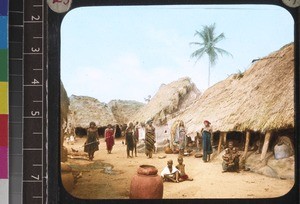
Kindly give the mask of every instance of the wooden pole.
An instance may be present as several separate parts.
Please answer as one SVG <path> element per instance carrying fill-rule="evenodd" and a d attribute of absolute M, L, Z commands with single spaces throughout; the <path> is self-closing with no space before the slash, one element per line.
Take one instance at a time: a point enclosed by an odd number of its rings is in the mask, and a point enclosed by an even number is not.
<path fill-rule="evenodd" d="M 246 135 L 245 147 L 244 152 L 242 158 L 245 159 L 246 159 L 246 156 L 248 151 L 250 138 L 250 132 L 248 131 L 247 130 Z"/>
<path fill-rule="evenodd" d="M 221 132 L 220 134 L 218 146 L 218 154 L 220 154 L 221 150 L 221 146 L 224 139 L 224 135 L 227 134 L 225 132 Z"/>
<path fill-rule="evenodd" d="M 224 143 L 226 146 L 227 140 L 227 133 L 226 131 L 223 138 L 224 139 Z"/>
<path fill-rule="evenodd" d="M 267 132 L 265 136 L 264 142 L 263 146 L 260 160 L 262 161 L 264 160 L 268 149 L 271 136 L 271 132 Z"/>

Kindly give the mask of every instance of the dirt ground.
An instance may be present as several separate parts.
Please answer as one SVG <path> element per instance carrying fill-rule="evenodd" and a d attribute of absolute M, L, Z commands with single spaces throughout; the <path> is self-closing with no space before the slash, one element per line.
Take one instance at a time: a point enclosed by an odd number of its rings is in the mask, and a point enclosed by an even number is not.
<path fill-rule="evenodd" d="M 203 163 L 202 159 L 191 156 L 184 156 L 184 162 L 186 169 L 186 173 L 195 180 L 176 183 L 165 182 L 164 187 L 163 198 L 177 199 L 186 198 L 267 198 L 278 197 L 287 193 L 294 186 L 294 180 L 283 180 L 264 176 L 246 171 L 241 171 L 240 173 L 230 172 L 222 173 L 221 161 L 216 159 L 208 163 Z M 128 199 L 129 195 L 131 178 L 135 175 L 138 167 L 145 164 L 154 165 L 158 170 L 159 174 L 166 165 L 168 160 L 171 158 L 176 166 L 178 154 L 166 154 L 163 152 L 155 153 L 152 159 L 148 159 L 144 153 L 138 153 L 138 156 L 133 158 L 127 158 L 126 151 L 126 146 L 122 143 L 122 139 L 117 139 L 114 146 L 111 154 L 107 154 L 106 145 L 103 139 L 100 139 L 100 150 L 95 153 L 95 157 L 93 161 L 88 161 L 87 158 L 68 158 L 68 163 L 75 173 L 80 173 L 83 175 L 77 181 L 71 194 L 75 197 L 89 199 Z M 64 144 L 70 152 L 72 148 L 83 152 L 82 146 L 86 138 L 78 138 L 74 145 Z M 157 157 L 166 155 L 166 158 L 161 159 Z"/>

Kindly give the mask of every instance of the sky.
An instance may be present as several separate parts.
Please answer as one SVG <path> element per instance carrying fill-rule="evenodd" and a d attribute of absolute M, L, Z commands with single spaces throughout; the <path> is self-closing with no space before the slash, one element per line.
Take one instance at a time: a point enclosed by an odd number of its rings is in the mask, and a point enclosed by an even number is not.
<path fill-rule="evenodd" d="M 61 79 L 69 96 L 73 95 L 88 96 L 95 98 L 102 102 L 107 103 L 112 100 L 132 100 L 144 102 L 148 95 L 154 96 L 161 84 L 166 84 L 184 77 L 190 77 L 200 91 L 204 92 L 208 87 L 208 57 L 204 56 L 196 62 L 196 58 L 190 58 L 192 52 L 199 48 L 190 42 L 202 42 L 194 35 L 196 30 L 200 31 L 206 25 L 216 24 L 216 35 L 223 33 L 226 38 L 215 46 L 229 51 L 233 56 L 219 56 L 216 65 L 211 68 L 210 87 L 235 73 L 242 72 L 250 68 L 252 60 L 266 56 L 294 40 L 294 22 L 292 16 L 284 9 L 278 6 L 270 5 L 197 5 L 176 5 L 174 6 L 125 6 L 81 7 L 70 11 L 63 20 L 61 27 Z"/>

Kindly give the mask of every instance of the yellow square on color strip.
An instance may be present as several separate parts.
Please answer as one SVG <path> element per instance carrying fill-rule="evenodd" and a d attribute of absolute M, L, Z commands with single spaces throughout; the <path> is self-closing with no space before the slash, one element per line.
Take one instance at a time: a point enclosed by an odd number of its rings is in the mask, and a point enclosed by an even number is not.
<path fill-rule="evenodd" d="M 0 114 L 8 114 L 8 82 L 0 82 Z"/>

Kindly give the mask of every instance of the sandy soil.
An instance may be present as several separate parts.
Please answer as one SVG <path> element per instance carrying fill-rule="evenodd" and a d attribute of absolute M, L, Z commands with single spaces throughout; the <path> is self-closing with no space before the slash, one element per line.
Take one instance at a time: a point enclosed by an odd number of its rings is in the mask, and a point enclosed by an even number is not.
<path fill-rule="evenodd" d="M 208 163 L 203 163 L 202 159 L 191 156 L 187 156 L 183 158 L 186 166 L 186 173 L 195 180 L 191 181 L 186 181 L 179 183 L 164 182 L 164 189 L 163 198 L 181 199 L 182 198 L 266 198 L 277 197 L 285 194 L 291 189 L 294 184 L 294 180 L 283 180 L 264 176 L 246 171 L 242 171 L 239 173 L 229 172 L 223 174 L 220 160 L 214 160 Z M 82 173 L 82 177 L 78 179 L 74 188 L 71 194 L 76 197 L 80 198 L 103 199 L 128 199 L 131 179 L 139 166 L 145 164 L 154 165 L 160 173 L 166 165 L 168 159 L 172 159 L 176 166 L 178 154 L 170 154 L 166 155 L 164 152 L 160 152 L 154 155 L 153 159 L 148 159 L 144 153 L 138 153 L 138 157 L 131 158 L 127 158 L 126 152 L 126 148 L 121 139 L 116 140 L 115 145 L 111 154 L 107 154 L 105 141 L 101 138 L 100 143 L 100 150 L 95 153 L 95 157 L 93 161 L 89 161 L 84 158 L 70 159 L 69 157 L 67 164 L 70 164 L 75 172 Z M 79 138 L 74 145 L 64 144 L 70 151 L 71 147 L 80 151 L 78 152 L 83 152 L 82 146 L 86 138 Z M 157 157 L 167 155 L 163 160 Z M 113 169 L 110 171 L 110 166 Z"/>

